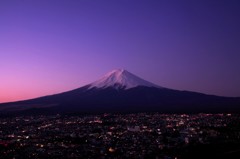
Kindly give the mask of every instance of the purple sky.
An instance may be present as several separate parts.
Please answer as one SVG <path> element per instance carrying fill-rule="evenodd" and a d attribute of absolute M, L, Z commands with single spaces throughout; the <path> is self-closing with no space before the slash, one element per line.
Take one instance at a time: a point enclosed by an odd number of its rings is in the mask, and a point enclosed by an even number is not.
<path fill-rule="evenodd" d="M 31 98 L 65 91 L 80 87 L 96 80 L 105 73 L 117 68 L 123 68 L 145 79 L 161 86 L 182 90 L 187 90 L 226 96 L 240 96 L 240 0 L 144 0 L 49 0 L 0 0 L 0 102 L 12 101 Z"/>

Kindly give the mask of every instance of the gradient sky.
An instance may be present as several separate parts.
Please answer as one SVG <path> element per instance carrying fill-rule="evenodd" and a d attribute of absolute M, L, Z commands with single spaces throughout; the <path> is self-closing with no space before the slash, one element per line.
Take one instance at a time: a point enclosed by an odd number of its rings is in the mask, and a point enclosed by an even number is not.
<path fill-rule="evenodd" d="M 96 80 L 106 73 L 117 68 L 123 68 L 145 79 L 161 86 L 182 90 L 187 90 L 226 96 L 240 96 L 240 0 L 234 0 L 117 0 L 0 0 L 0 102 L 14 101 L 22 99 L 26 99 L 65 91 L 80 87 Z"/>

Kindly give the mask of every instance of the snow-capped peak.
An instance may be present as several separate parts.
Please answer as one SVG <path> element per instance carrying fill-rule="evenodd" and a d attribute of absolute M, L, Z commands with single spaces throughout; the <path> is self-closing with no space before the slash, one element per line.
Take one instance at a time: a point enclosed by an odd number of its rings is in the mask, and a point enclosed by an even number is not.
<path fill-rule="evenodd" d="M 144 80 L 127 71 L 123 69 L 117 69 L 110 72 L 105 75 L 100 79 L 92 83 L 91 83 L 89 88 L 94 88 L 94 87 L 98 88 L 102 88 L 113 87 L 117 89 L 122 88 L 122 89 L 126 89 L 133 88 L 139 86 L 156 87 L 160 88 L 159 87 L 159 86 Z"/>

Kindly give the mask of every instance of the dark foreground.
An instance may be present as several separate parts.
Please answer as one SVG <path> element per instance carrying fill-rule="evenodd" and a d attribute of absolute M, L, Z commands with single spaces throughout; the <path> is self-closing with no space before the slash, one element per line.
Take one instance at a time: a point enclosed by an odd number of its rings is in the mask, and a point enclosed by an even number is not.
<path fill-rule="evenodd" d="M 108 114 L 100 115 L 78 116 L 55 115 L 53 116 L 25 116 L 4 118 L 0 118 L 0 157 L 5 159 L 12 158 L 18 159 L 37 158 L 134 158 L 160 159 L 211 158 L 240 158 L 240 115 L 232 114 L 201 114 L 191 115 L 181 114 L 177 115 L 171 114 L 172 115 L 153 113 L 142 113 L 138 114 L 118 115 Z"/>

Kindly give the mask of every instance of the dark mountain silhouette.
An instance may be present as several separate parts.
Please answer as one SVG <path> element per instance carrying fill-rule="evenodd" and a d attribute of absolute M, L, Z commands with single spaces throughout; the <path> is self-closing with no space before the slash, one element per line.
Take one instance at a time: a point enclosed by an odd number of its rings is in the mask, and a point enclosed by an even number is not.
<path fill-rule="evenodd" d="M 119 69 L 107 74 L 97 81 L 90 84 L 74 90 L 58 94 L 23 101 L 0 104 L 0 114 L 22 114 L 71 113 L 102 113 L 111 112 L 124 113 L 148 111 L 149 112 L 156 111 L 164 113 L 223 113 L 228 112 L 235 113 L 240 112 L 240 98 L 228 97 L 223 97 L 187 91 L 182 91 L 165 88 L 151 83 L 140 78 L 125 70 Z"/>

